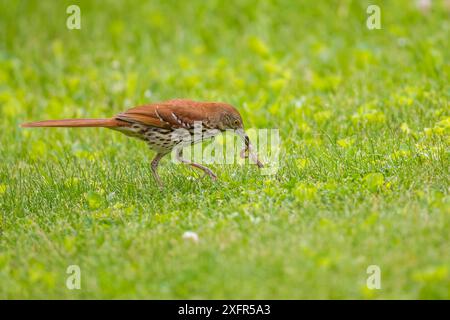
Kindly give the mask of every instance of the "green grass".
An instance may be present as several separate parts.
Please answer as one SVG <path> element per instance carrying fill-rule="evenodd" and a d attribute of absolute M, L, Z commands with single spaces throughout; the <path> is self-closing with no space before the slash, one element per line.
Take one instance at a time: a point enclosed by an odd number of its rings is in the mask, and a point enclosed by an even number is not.
<path fill-rule="evenodd" d="M 366 1 L 183 1 L 15 1 L 0 0 L 0 298 L 290 298 L 402 298 L 450 298 L 450 199 L 449 195 L 450 83 L 449 11 L 443 1 L 435 1 L 430 11 L 423 14 L 412 1 L 377 1 L 381 8 L 382 30 L 366 29 Z M 131 106 L 175 97 L 229 102 L 240 109 L 247 127 L 279 129 L 282 142 L 279 172 L 272 176 L 262 176 L 255 166 L 212 165 L 220 181 L 194 180 L 198 173 L 164 159 L 160 171 L 167 188 L 160 192 L 152 179 L 149 164 L 153 156 L 144 143 L 106 129 L 20 129 L 20 122 L 54 118 L 111 116 Z M 67 30 L 65 7 L 75 2 L 81 6 L 82 30 Z M 68 290 L 65 285 L 68 265 L 80 265 L 82 290 Z M 382 273 L 380 290 L 366 289 L 367 266 L 378 265 Z M 183 240 L 182 234 L 189 230 L 199 233 L 198 244 Z"/>

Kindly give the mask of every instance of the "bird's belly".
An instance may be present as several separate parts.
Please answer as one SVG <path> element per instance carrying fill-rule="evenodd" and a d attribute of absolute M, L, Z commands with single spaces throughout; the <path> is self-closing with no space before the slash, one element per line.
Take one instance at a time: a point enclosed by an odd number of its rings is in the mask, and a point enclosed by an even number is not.
<path fill-rule="evenodd" d="M 215 130 L 204 131 L 200 134 L 193 131 L 195 130 L 183 130 L 179 131 L 175 130 L 160 128 L 147 126 L 140 124 L 134 124 L 129 127 L 123 127 L 115 129 L 129 136 L 137 138 L 146 141 L 150 149 L 151 149 L 157 152 L 164 153 L 170 152 L 174 147 L 178 146 L 184 147 L 203 141 L 208 140 L 220 133 L 219 131 Z"/>

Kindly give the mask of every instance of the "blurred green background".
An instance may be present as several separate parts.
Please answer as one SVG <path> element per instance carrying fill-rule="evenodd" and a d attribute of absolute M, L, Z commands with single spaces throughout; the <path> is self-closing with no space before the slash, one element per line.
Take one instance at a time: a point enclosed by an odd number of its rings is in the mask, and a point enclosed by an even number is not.
<path fill-rule="evenodd" d="M 450 115 L 449 56 L 450 3 L 446 1 L 230 1 L 0 1 L 0 298 L 263 298 L 272 299 L 325 298 L 389 299 L 394 298 L 450 298 L 449 230 L 450 226 L 449 169 Z M 275 176 L 261 176 L 253 166 L 213 166 L 220 181 L 196 180 L 192 170 L 165 161 L 159 170 L 167 188 L 161 193 L 152 180 L 149 163 L 153 155 L 143 143 L 105 129 L 21 129 L 18 124 L 32 120 L 77 117 L 107 117 L 133 106 L 173 98 L 226 101 L 240 109 L 247 127 L 279 129 L 282 141 L 281 168 Z M 366 29 L 367 5 L 376 3 L 381 9 L 381 30 Z M 67 7 L 75 3 L 81 8 L 81 30 L 66 29 Z M 68 290 L 66 269 L 70 265 L 80 265 L 82 290 Z M 382 274 L 380 291 L 366 288 L 367 266 L 378 265 Z M 190 229 L 199 235 L 198 243 L 183 240 L 182 234 Z"/>

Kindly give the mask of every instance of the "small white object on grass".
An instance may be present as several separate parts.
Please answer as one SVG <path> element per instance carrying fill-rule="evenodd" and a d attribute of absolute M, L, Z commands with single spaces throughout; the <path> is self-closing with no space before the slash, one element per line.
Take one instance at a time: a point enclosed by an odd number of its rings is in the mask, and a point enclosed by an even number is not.
<path fill-rule="evenodd" d="M 428 11 L 432 5 L 432 0 L 416 0 L 416 4 L 419 10 L 421 10 L 423 12 Z"/>
<path fill-rule="evenodd" d="M 192 231 L 187 231 L 183 234 L 182 238 L 187 241 L 191 241 L 195 243 L 198 243 L 199 239 L 198 234 Z"/>

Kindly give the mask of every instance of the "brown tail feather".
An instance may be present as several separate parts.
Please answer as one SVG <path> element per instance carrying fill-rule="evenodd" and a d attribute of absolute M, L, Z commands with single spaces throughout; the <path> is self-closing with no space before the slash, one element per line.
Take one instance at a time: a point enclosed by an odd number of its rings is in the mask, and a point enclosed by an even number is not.
<path fill-rule="evenodd" d="M 117 127 L 126 125 L 126 123 L 119 120 L 113 119 L 63 119 L 61 120 L 51 120 L 39 121 L 27 123 L 22 124 L 21 127 Z"/>

